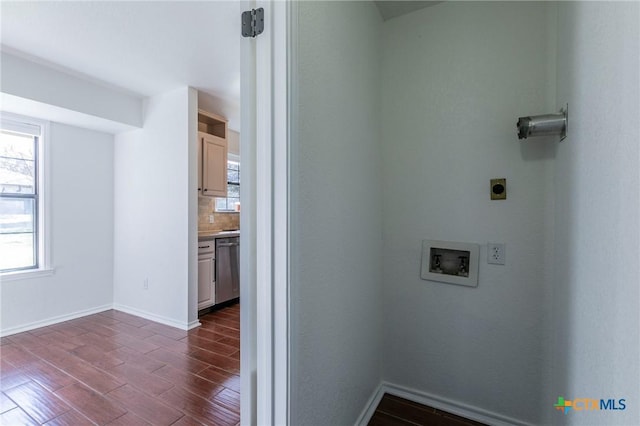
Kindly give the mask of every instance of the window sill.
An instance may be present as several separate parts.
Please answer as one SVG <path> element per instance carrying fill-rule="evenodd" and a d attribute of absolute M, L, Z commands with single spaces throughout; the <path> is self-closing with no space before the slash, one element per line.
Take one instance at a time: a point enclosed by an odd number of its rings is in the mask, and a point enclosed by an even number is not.
<path fill-rule="evenodd" d="M 26 279 L 30 279 L 43 277 L 50 276 L 54 275 L 56 269 L 50 268 L 43 268 L 41 269 L 29 270 L 9 272 L 0 274 L 0 280 L 1 282 L 22 280 Z"/>

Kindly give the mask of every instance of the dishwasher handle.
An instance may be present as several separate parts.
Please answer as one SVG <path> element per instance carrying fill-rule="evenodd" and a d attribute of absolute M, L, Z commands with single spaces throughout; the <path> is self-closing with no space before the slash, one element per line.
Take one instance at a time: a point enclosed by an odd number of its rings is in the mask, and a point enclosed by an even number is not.
<path fill-rule="evenodd" d="M 239 243 L 219 243 L 215 246 L 220 247 L 230 247 L 239 246 Z"/>

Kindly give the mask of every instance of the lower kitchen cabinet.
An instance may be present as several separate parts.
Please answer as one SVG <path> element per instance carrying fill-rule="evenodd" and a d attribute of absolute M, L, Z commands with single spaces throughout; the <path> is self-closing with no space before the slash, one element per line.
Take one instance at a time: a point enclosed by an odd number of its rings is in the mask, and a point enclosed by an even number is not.
<path fill-rule="evenodd" d="M 215 305 L 215 245 L 213 241 L 208 242 L 199 244 L 198 261 L 198 310 L 199 310 Z"/>

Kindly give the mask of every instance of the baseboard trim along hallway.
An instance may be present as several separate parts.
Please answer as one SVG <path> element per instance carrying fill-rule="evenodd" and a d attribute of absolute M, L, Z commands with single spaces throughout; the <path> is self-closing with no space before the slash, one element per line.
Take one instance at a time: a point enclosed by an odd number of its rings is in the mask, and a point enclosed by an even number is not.
<path fill-rule="evenodd" d="M 33 322 L 23 325 L 0 330 L 0 337 L 8 336 L 36 329 L 87 316 L 113 309 L 114 309 L 113 304 L 108 304 L 63 315 L 57 316 L 42 320 Z"/>
<path fill-rule="evenodd" d="M 38 321 L 33 322 L 18 326 L 0 330 L 0 337 L 8 336 L 40 328 L 91 315 L 113 309 L 166 325 L 188 331 L 201 325 L 199 320 L 192 321 L 188 323 L 176 321 L 170 318 L 153 314 L 148 312 L 129 307 L 129 306 L 118 304 L 108 304 L 63 315 L 53 317 Z"/>
<path fill-rule="evenodd" d="M 114 304 L 112 309 L 127 313 L 133 315 L 156 322 L 183 330 L 188 330 L 192 329 L 201 325 L 201 324 L 198 320 L 187 323 L 188 322 L 182 322 L 176 321 L 170 318 L 154 314 L 141 310 L 124 305 L 118 304 Z"/>

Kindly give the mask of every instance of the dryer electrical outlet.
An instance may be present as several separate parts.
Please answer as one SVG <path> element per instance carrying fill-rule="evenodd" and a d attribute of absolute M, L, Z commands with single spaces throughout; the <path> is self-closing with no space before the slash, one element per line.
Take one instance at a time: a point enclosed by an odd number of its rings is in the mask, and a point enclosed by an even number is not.
<path fill-rule="evenodd" d="M 505 200 L 507 197 L 506 178 L 498 178 L 490 180 L 490 186 L 491 190 L 490 195 L 491 200 Z"/>

